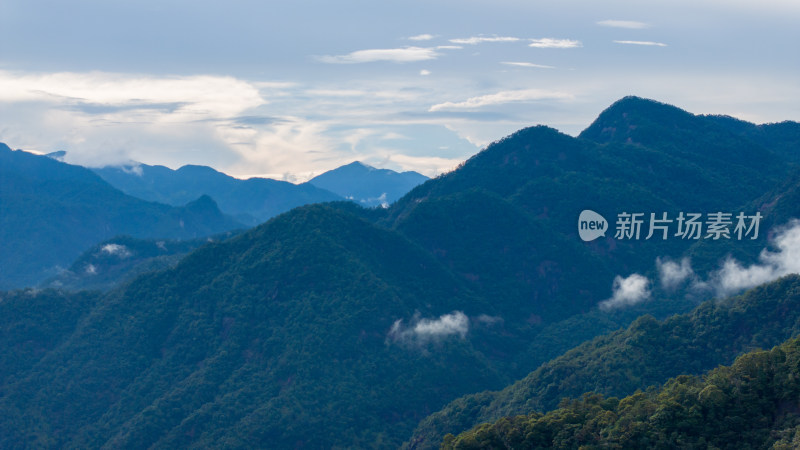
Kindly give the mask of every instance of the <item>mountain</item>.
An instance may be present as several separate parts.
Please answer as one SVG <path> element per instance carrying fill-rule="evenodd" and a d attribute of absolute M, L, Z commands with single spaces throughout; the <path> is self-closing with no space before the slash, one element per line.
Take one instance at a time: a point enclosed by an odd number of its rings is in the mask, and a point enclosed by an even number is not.
<path fill-rule="evenodd" d="M 483 392 L 460 398 L 421 422 L 408 444 L 408 448 L 437 448 L 447 433 L 458 434 L 481 423 L 494 422 L 502 418 L 553 410 L 564 397 L 576 398 L 588 391 L 615 396 L 624 396 L 682 374 L 699 375 L 721 364 L 729 364 L 740 354 L 756 348 L 769 348 L 800 334 L 800 276 L 792 275 L 733 298 L 703 303 L 690 313 L 670 317 L 660 322 L 649 316 L 642 316 L 627 328 L 595 338 L 544 364 L 524 378 L 498 392 Z"/>
<path fill-rule="evenodd" d="M 181 207 L 172 207 L 131 197 L 115 189 L 88 169 L 63 163 L 50 158 L 21 151 L 13 151 L 4 144 L 0 144 L 0 256 L 0 288 L 31 286 L 56 273 L 73 261 L 90 246 L 116 235 L 124 234 L 144 238 L 182 239 L 200 237 L 242 227 L 240 223 L 222 214 L 210 198 L 200 197 Z"/>
<path fill-rule="evenodd" d="M 797 122 L 787 121 L 758 125 L 728 116 L 714 115 L 704 116 L 709 120 L 714 122 L 726 128 L 735 134 L 752 140 L 762 145 L 768 146 L 785 158 L 796 163 L 800 162 L 800 151 L 797 150 L 800 145 L 800 126 Z"/>
<path fill-rule="evenodd" d="M 158 239 L 139 239 L 126 236 L 118 236 L 100 243 L 87 250 L 65 270 L 54 277 L 42 282 L 40 286 L 74 291 L 81 290 L 108 290 L 122 283 L 131 281 L 143 273 L 169 268 L 175 265 L 190 252 L 208 243 L 230 238 L 238 232 L 227 232 L 217 235 L 195 239 L 180 240 Z"/>
<path fill-rule="evenodd" d="M 653 312 L 657 319 L 643 319 L 635 326 L 647 328 L 659 319 L 693 308 L 694 298 L 649 281 L 650 299 L 613 310 L 597 306 L 614 295 L 614 278 L 636 273 L 657 281 L 656 257 L 678 261 L 702 244 L 706 263 L 695 268 L 698 276 L 714 269 L 739 240 L 615 239 L 611 233 L 587 244 L 577 236 L 577 217 L 583 209 L 593 209 L 614 223 L 619 212 L 661 213 L 728 211 L 767 212 L 769 206 L 753 203 L 789 188 L 797 167 L 769 145 L 738 135 L 707 118 L 644 99 L 628 98 L 614 104 L 596 121 L 599 131 L 633 114 L 626 127 L 651 127 L 660 139 L 606 139 L 604 134 L 572 137 L 542 126 L 526 128 L 487 147 L 456 170 L 418 186 L 387 208 L 362 208 L 350 201 L 299 207 L 228 240 L 203 245 L 166 270 L 146 274 L 99 297 L 67 331 L 56 333 L 42 354 L 25 354 L 17 370 L 0 387 L 0 447 L 25 445 L 52 447 L 398 447 L 421 420 L 463 394 L 501 389 L 535 370 L 542 362 L 587 339 L 628 324 L 639 314 Z M 771 205 L 790 218 L 799 205 L 780 202 Z M 752 244 L 764 248 L 771 230 L 764 230 Z M 725 145 L 752 159 L 724 156 Z M 741 346 L 758 340 L 742 331 Z M 27 316 L 15 316 L 13 323 L 30 321 Z M 696 295 L 703 301 L 713 294 L 707 291 Z M 679 126 L 688 131 L 661 132 Z"/>
<path fill-rule="evenodd" d="M 338 195 L 308 183 L 296 185 L 288 182 L 262 178 L 237 179 L 206 166 L 187 165 L 175 170 L 162 166 L 149 166 L 142 163 L 128 166 L 111 166 L 92 170 L 110 184 L 129 195 L 143 199 L 176 206 L 184 204 L 203 195 L 208 195 L 216 201 L 222 211 L 251 226 L 261 223 L 276 215 L 298 206 L 313 203 L 342 200 Z"/>
<path fill-rule="evenodd" d="M 175 268 L 144 276 L 105 297 L 50 353 L 24 375 L 18 374 L 2 388 L 0 447 L 12 446 L 25 436 L 39 436 L 36 445 L 121 446 L 260 446 L 399 445 L 396 433 L 387 434 L 387 426 L 410 433 L 410 426 L 445 398 L 506 379 L 464 335 L 467 328 L 481 336 L 494 330 L 481 319 L 495 314 L 492 304 L 474 297 L 432 257 L 397 234 L 377 227 L 351 214 L 324 206 L 310 206 L 294 210 L 232 239 L 202 247 L 182 260 Z M 469 372 L 452 370 L 466 363 L 473 369 Z"/>
<path fill-rule="evenodd" d="M 387 206 L 401 197 L 416 186 L 428 180 L 425 176 L 413 171 L 408 171 L 399 173 L 388 169 L 377 169 L 357 161 L 323 173 L 311 179 L 309 183 L 320 188 L 333 192 L 344 198 L 349 199 L 365 207 Z"/>
<path fill-rule="evenodd" d="M 447 435 L 441 449 L 529 448 L 769 448 L 784 449 L 797 448 L 800 443 L 800 413 L 797 408 L 797 399 L 800 395 L 800 369 L 800 338 L 794 338 L 770 350 L 753 351 L 740 357 L 729 367 L 720 367 L 703 376 L 680 376 L 670 380 L 662 387 L 636 393 L 622 399 L 587 393 L 581 399 L 564 402 L 560 408 L 544 415 L 537 413 L 500 420 L 492 424 L 485 424 L 458 436 Z"/>

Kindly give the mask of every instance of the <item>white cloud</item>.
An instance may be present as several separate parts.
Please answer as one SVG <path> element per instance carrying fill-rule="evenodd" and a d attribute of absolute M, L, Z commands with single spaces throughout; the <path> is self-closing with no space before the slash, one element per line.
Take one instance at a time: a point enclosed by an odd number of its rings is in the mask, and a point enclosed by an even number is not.
<path fill-rule="evenodd" d="M 433 112 L 445 110 L 453 110 L 474 109 L 486 106 L 502 104 L 514 102 L 520 102 L 542 100 L 564 100 L 574 98 L 571 94 L 555 91 L 551 91 L 539 89 L 527 89 L 523 90 L 503 91 L 497 93 L 473 97 L 461 102 L 446 102 L 437 104 L 430 107 L 428 111 Z"/>
<path fill-rule="evenodd" d="M 418 314 L 412 320 L 412 324 L 408 326 L 404 325 L 403 320 L 399 319 L 394 322 L 388 333 L 388 338 L 395 342 L 411 343 L 416 344 L 423 344 L 452 336 L 457 336 L 464 339 L 469 329 L 469 318 L 461 311 L 454 311 L 451 313 L 445 314 L 436 319 L 432 319 L 420 318 Z"/>
<path fill-rule="evenodd" d="M 348 64 L 363 63 L 385 61 L 399 63 L 404 63 L 422 61 L 436 59 L 439 55 L 433 48 L 413 47 L 404 47 L 406 48 L 383 49 L 370 49 L 357 51 L 344 55 L 328 56 L 324 56 L 317 58 L 322 62 L 334 64 Z"/>
<path fill-rule="evenodd" d="M 552 66 L 536 64 L 528 62 L 502 62 L 501 64 L 520 67 L 530 68 L 553 69 L 556 67 Z"/>
<path fill-rule="evenodd" d="M 134 165 L 126 166 L 124 165 L 120 167 L 125 173 L 136 175 L 136 176 L 141 177 L 143 176 L 143 170 L 141 165 L 140 164 L 136 164 Z"/>
<path fill-rule="evenodd" d="M 621 44 L 629 45 L 650 46 L 667 47 L 667 44 L 658 42 L 646 41 L 621 40 L 615 40 L 614 43 Z"/>
<path fill-rule="evenodd" d="M 443 315 L 436 319 L 421 319 L 413 328 L 414 333 L 420 336 L 435 337 L 439 336 L 458 335 L 462 338 L 464 338 L 469 328 L 469 321 L 466 315 L 460 311 L 455 311 L 452 313 Z"/>
<path fill-rule="evenodd" d="M 745 267 L 737 261 L 732 259 L 726 260 L 721 269 L 711 276 L 711 284 L 720 295 L 726 295 L 771 281 L 791 273 L 800 273 L 800 221 L 794 219 L 787 227 L 777 233 L 773 242 L 778 251 L 772 252 L 764 248 L 759 256 L 759 263 Z"/>
<path fill-rule="evenodd" d="M 499 36 L 473 36 L 475 37 L 450 39 L 449 42 L 456 44 L 473 45 L 484 43 L 511 42 L 516 42 L 521 39 L 515 37 Z"/>
<path fill-rule="evenodd" d="M 616 276 L 613 282 L 613 293 L 611 298 L 600 303 L 599 307 L 605 310 L 634 305 L 639 303 L 650 297 L 649 280 L 644 276 L 637 274 L 633 274 L 624 279 L 620 276 Z"/>
<path fill-rule="evenodd" d="M 110 255 L 116 255 L 122 259 L 126 258 L 131 255 L 131 253 L 128 248 L 123 245 L 111 243 L 104 245 L 101 249 L 101 251 Z"/>
<path fill-rule="evenodd" d="M 218 76 L 154 77 L 95 72 L 87 73 L 74 73 L 64 72 L 45 74 L 22 74 L 0 71 L 0 102 L 49 102 L 78 109 L 106 110 L 112 112 L 125 111 L 124 116 L 134 116 L 140 120 L 141 115 L 132 114 L 139 109 L 145 115 L 152 115 L 154 111 L 168 110 L 182 118 L 201 119 L 210 115 L 228 117 L 235 115 L 244 110 L 267 103 L 253 84 L 230 77 Z"/>
<path fill-rule="evenodd" d="M 530 47 L 539 48 L 577 48 L 583 46 L 581 42 L 577 40 L 564 39 L 544 38 L 539 39 L 531 39 Z"/>
<path fill-rule="evenodd" d="M 660 257 L 656 259 L 656 264 L 659 275 L 661 286 L 666 289 L 673 289 L 694 275 L 689 258 L 684 258 L 678 263 L 675 262 L 668 259 L 661 259 Z"/>
<path fill-rule="evenodd" d="M 420 70 L 419 74 L 422 76 L 427 76 L 431 74 L 432 73 L 428 70 L 422 69 L 424 70 Z"/>
<path fill-rule="evenodd" d="M 642 29 L 650 27 L 650 25 L 646 23 L 642 22 L 625 20 L 602 20 L 602 21 L 595 22 L 599 25 L 609 27 L 631 29 Z"/>
<path fill-rule="evenodd" d="M 408 39 L 414 41 L 426 41 L 431 40 L 435 38 L 435 36 L 430 34 L 419 34 L 421 35 L 417 35 L 409 37 Z"/>
<path fill-rule="evenodd" d="M 0 118 L 2 138 L 21 148 L 67 150 L 66 162 L 91 166 L 125 164 L 145 153 L 157 154 L 161 164 L 173 151 L 176 156 L 186 147 L 206 148 L 207 164 L 218 164 L 231 156 L 218 132 L 229 126 L 234 119 L 249 110 L 268 104 L 254 84 L 230 77 L 216 76 L 146 76 L 96 72 L 82 73 L 25 73 L 0 71 Z M 190 162 L 184 153 L 180 157 L 182 165 Z"/>

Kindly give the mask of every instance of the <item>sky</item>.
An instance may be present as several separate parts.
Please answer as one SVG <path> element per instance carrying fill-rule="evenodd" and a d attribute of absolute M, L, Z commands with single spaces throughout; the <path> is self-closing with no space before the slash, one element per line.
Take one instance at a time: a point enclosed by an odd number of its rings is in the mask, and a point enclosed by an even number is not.
<path fill-rule="evenodd" d="M 432 177 L 452 169 L 490 143 L 527 126 L 542 124 L 576 136 L 608 105 L 629 94 L 669 103 L 698 114 L 725 114 L 758 123 L 800 119 L 800 2 L 793 0 L 548 1 L 524 0 L 382 0 L 210 1 L 144 0 L 130 1 L 84 0 L 71 1 L 1 0 L 0 13 L 0 140 L 13 148 L 46 153 L 65 149 L 68 162 L 89 166 L 124 164 L 135 161 L 177 168 L 188 163 L 206 165 L 240 178 L 260 176 L 298 182 L 356 160 L 381 168 L 416 171 Z"/>

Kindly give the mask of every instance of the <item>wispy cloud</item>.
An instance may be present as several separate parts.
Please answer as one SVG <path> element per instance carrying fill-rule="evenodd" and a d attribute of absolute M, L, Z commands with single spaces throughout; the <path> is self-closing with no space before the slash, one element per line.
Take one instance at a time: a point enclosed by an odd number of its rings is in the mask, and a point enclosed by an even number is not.
<path fill-rule="evenodd" d="M 536 48 L 577 48 L 583 46 L 581 41 L 568 39 L 543 38 L 539 39 L 531 39 L 529 46 Z"/>
<path fill-rule="evenodd" d="M 435 36 L 430 34 L 421 34 L 413 36 L 412 36 L 408 38 L 409 40 L 416 41 L 426 41 L 431 40 L 435 38 Z"/>
<path fill-rule="evenodd" d="M 420 318 L 418 314 L 413 318 L 410 325 L 404 325 L 402 318 L 394 322 L 388 333 L 388 338 L 395 342 L 419 344 L 423 344 L 453 336 L 457 336 L 464 339 L 469 329 L 469 318 L 461 311 L 454 311 L 451 313 L 445 314 L 436 319 Z"/>
<path fill-rule="evenodd" d="M 449 41 L 454 44 L 475 45 L 483 43 L 512 42 L 516 42 L 520 40 L 520 39 L 516 37 L 498 36 L 474 36 L 467 38 L 462 38 L 450 39 Z"/>
<path fill-rule="evenodd" d="M 427 76 L 431 74 L 431 72 L 429 70 L 423 69 L 418 73 L 422 76 Z"/>
<path fill-rule="evenodd" d="M 266 103 L 260 94 L 257 87 L 250 83 L 230 77 L 210 76 L 167 77 L 139 76 L 97 72 L 85 73 L 64 72 L 44 74 L 18 74 L 0 71 L 0 101 L 22 102 L 27 101 L 55 102 L 65 107 L 85 107 L 90 110 L 93 105 L 100 113 L 126 111 L 133 109 L 164 110 L 169 113 L 209 114 L 229 116 Z"/>
<path fill-rule="evenodd" d="M 528 62 L 502 62 L 501 64 L 519 67 L 531 68 L 550 69 L 554 69 L 555 67 L 553 66 L 536 64 Z"/>
<path fill-rule="evenodd" d="M 637 274 L 633 274 L 625 278 L 620 276 L 616 276 L 613 282 L 613 293 L 611 298 L 600 303 L 599 307 L 605 310 L 634 305 L 639 303 L 649 298 L 651 294 L 649 288 L 649 280 L 644 276 Z"/>
<path fill-rule="evenodd" d="M 165 76 L 92 72 L 25 73 L 0 71 L 0 121 L 5 124 L 4 139 L 13 138 L 22 148 L 59 147 L 67 151 L 67 162 L 92 166 L 124 163 L 132 159 L 133 152 L 138 151 L 138 158 L 160 147 L 159 157 L 163 158 L 175 150 L 188 147 L 206 148 L 207 165 L 226 158 L 220 135 L 240 126 L 234 122 L 251 111 L 270 102 L 262 96 L 262 89 L 247 81 L 225 76 Z M 36 124 L 37 133 L 30 132 L 31 124 Z"/>
<path fill-rule="evenodd" d="M 758 262 L 746 266 L 730 257 L 724 261 L 718 270 L 711 272 L 705 280 L 699 278 L 692 268 L 689 258 L 682 258 L 680 263 L 664 258 L 656 258 L 656 265 L 662 289 L 673 291 L 683 285 L 689 295 L 712 292 L 719 296 L 728 296 L 759 285 L 773 281 L 783 276 L 794 273 L 800 273 L 800 220 L 795 219 L 776 231 L 772 243 L 776 250 L 763 249 L 759 255 Z M 650 281 L 637 273 L 625 278 L 618 276 L 613 280 L 613 297 L 600 303 L 599 307 L 604 310 L 634 305 L 652 296 L 649 289 Z"/>
<path fill-rule="evenodd" d="M 556 91 L 552 91 L 537 89 L 526 89 L 524 90 L 502 91 L 497 93 L 473 97 L 461 102 L 446 102 L 437 104 L 430 107 L 428 111 L 433 112 L 445 110 L 474 109 L 486 106 L 517 102 L 521 102 L 551 99 L 562 100 L 574 98 L 571 94 Z"/>
<path fill-rule="evenodd" d="M 777 251 L 773 252 L 763 249 L 759 256 L 759 262 L 746 267 L 735 260 L 731 259 L 726 260 L 721 269 L 712 276 L 712 284 L 719 294 L 727 294 L 768 282 L 791 273 L 800 273 L 800 221 L 794 220 L 785 228 L 777 233 L 773 241 Z"/>
<path fill-rule="evenodd" d="M 376 62 L 383 61 L 399 63 L 404 63 L 422 61 L 436 59 L 439 55 L 434 48 L 412 47 L 404 47 L 406 48 L 383 49 L 369 49 L 356 51 L 345 55 L 323 56 L 319 57 L 318 60 L 325 63 L 336 64 L 350 64 Z"/>
<path fill-rule="evenodd" d="M 684 258 L 678 263 L 668 259 L 659 258 L 656 259 L 656 265 L 659 275 L 660 281 L 662 288 L 670 290 L 675 288 L 694 275 L 689 258 Z"/>
<path fill-rule="evenodd" d="M 101 252 L 106 253 L 110 255 L 117 255 L 119 258 L 124 259 L 131 255 L 131 253 L 126 246 L 114 243 L 110 243 L 105 245 L 101 248 Z"/>
<path fill-rule="evenodd" d="M 630 29 L 642 29 L 650 27 L 650 25 L 646 23 L 637 21 L 623 20 L 603 20 L 595 23 L 601 26 Z"/>
<path fill-rule="evenodd" d="M 667 44 L 659 42 L 647 41 L 622 40 L 615 40 L 612 42 L 619 44 L 631 45 L 650 46 L 667 47 Z"/>

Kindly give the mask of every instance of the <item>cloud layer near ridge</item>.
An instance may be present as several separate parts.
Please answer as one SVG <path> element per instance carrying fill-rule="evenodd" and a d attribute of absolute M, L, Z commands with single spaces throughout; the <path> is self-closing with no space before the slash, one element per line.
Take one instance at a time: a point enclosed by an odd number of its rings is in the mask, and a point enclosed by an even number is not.
<path fill-rule="evenodd" d="M 721 297 L 731 295 L 777 279 L 788 274 L 800 274 L 800 220 L 794 219 L 783 227 L 777 230 L 772 241 L 775 250 L 764 249 L 760 252 L 757 263 L 746 265 L 730 257 L 723 262 L 719 269 L 710 273 L 705 281 L 700 279 L 691 266 L 690 258 L 684 258 L 679 262 L 661 258 L 656 258 L 656 266 L 661 288 L 667 291 L 675 291 L 683 286 L 689 292 L 710 292 Z M 645 276 L 635 273 L 626 277 L 616 276 L 613 283 L 613 294 L 611 298 L 600 303 L 600 309 L 610 309 L 638 304 L 651 297 L 650 280 Z"/>

